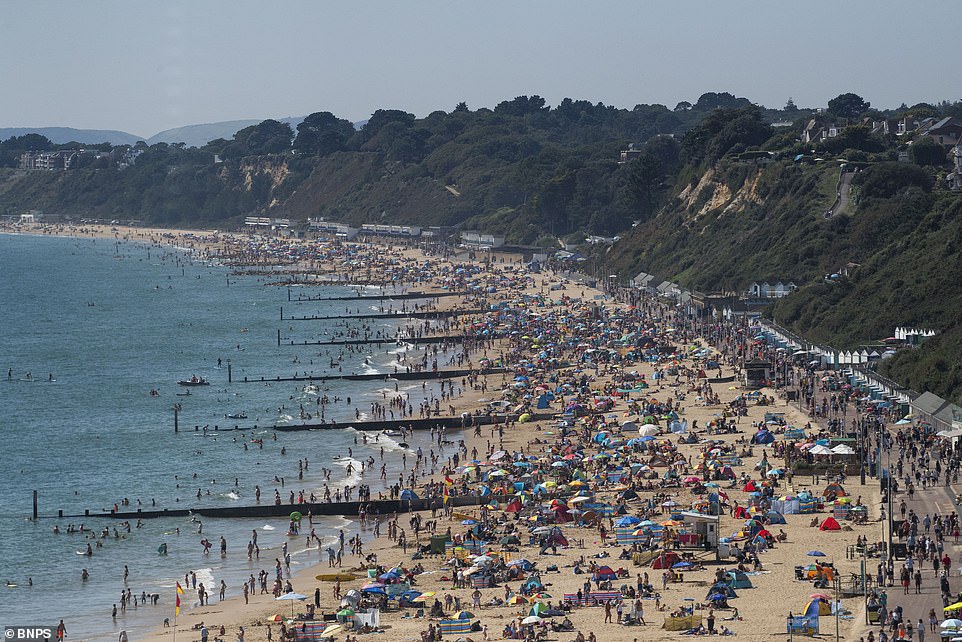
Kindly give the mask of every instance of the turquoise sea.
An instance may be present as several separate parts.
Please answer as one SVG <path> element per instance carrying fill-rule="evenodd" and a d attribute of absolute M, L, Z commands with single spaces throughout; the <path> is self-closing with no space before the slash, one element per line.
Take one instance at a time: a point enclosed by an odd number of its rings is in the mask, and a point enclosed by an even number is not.
<path fill-rule="evenodd" d="M 227 597 L 239 595 L 240 580 L 272 566 L 285 540 L 292 549 L 294 572 L 321 559 L 316 550 L 306 552 L 303 538 L 287 540 L 286 523 L 251 520 L 204 520 L 202 526 L 187 519 L 146 520 L 127 535 L 117 521 L 54 517 L 106 509 L 127 499 L 131 509 L 254 504 L 254 485 L 262 488 L 262 502 L 271 502 L 276 488 L 287 501 L 290 491 L 321 492 L 323 466 L 332 469 L 331 486 L 358 483 L 357 475 L 348 480 L 344 456 L 351 447 L 354 460 L 379 456 L 383 445 L 390 479 L 397 479 L 402 447 L 384 436 L 376 446 L 357 445 L 354 429 L 292 433 L 212 431 L 215 427 L 300 423 L 299 412 L 317 413 L 316 394 L 295 383 L 239 383 L 241 379 L 328 372 L 331 358 L 322 346 L 277 346 L 277 331 L 296 341 L 323 339 L 339 329 L 335 322 L 280 322 L 280 307 L 297 315 L 344 315 L 343 302 L 289 303 L 286 288 L 267 285 L 269 277 L 229 276 L 228 268 L 198 261 L 185 250 L 109 240 L 0 235 L 0 429 L 4 443 L 0 449 L 0 625 L 54 624 L 63 617 L 72 639 L 113 639 L 125 628 L 132 638 L 172 616 L 174 581 L 194 569 L 214 596 L 222 578 L 228 585 Z M 383 398 L 382 384 L 320 384 L 319 394 L 353 398 L 328 407 L 326 418 L 347 422 Z M 366 355 L 344 351 L 343 372 L 389 372 L 398 348 L 388 345 Z M 127 586 L 137 595 L 160 593 L 160 604 L 141 606 L 111 619 L 111 609 Z M 111 529 L 91 558 L 76 554 L 89 543 L 82 534 L 52 533 L 80 523 L 93 530 Z M 351 523 L 339 517 L 314 522 L 319 536 L 332 540 Z M 200 540 L 206 537 L 216 544 L 223 535 L 228 543 L 229 556 L 203 555 Z M 176 381 L 197 374 L 212 382 L 184 397 Z M 345 286 L 303 288 L 304 294 L 332 296 L 354 293 Z M 246 545 L 256 527 L 261 561 L 247 561 Z M 345 319 L 337 323 L 367 324 L 393 335 L 393 324 Z M 33 491 L 38 491 L 41 520 L 30 521 Z M 423 394 L 419 383 L 405 385 L 415 406 Z M 181 403 L 180 434 L 173 430 L 173 405 Z M 303 480 L 298 480 L 298 459 L 310 461 Z M 375 496 L 383 488 L 376 479 L 367 479 Z M 227 359 L 232 363 L 234 384 L 227 384 Z M 234 413 L 247 413 L 247 420 L 224 418 Z M 161 543 L 169 545 L 166 557 L 156 552 Z M 263 449 L 249 441 L 264 438 Z M 91 579 L 80 581 L 85 568 Z"/>

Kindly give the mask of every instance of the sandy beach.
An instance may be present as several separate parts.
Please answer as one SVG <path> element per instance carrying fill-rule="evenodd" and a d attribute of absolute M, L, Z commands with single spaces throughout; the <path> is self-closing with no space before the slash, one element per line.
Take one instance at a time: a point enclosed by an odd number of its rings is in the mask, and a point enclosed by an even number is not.
<path fill-rule="evenodd" d="M 698 549 L 678 549 L 690 555 L 693 567 L 679 567 L 680 579 L 668 578 L 645 556 L 632 557 L 628 545 L 614 542 L 615 522 L 626 515 L 659 524 L 678 512 L 704 507 L 710 471 L 700 466 L 714 448 L 726 452 L 736 479 L 715 478 L 722 508 L 717 528 L 723 538 L 743 531 L 747 519 L 735 509 L 752 505 L 748 479 L 760 490 L 772 482 L 771 497 L 809 492 L 822 499 L 826 479 L 792 473 L 770 445 L 748 443 L 770 413 L 782 413 L 785 425 L 769 425 L 780 444 L 788 427 L 804 429 L 808 438 L 819 432 L 811 417 L 772 388 L 746 390 L 735 354 L 721 355 L 691 329 L 687 336 L 671 308 L 651 299 L 634 309 L 604 293 L 546 272 L 528 274 L 514 256 L 488 266 L 461 254 L 448 257 L 424 256 L 419 249 L 371 246 L 370 266 L 357 268 L 366 280 L 385 268 L 375 258 L 391 256 L 404 263 L 431 266 L 406 286 L 426 291 L 452 287 L 455 269 L 473 267 L 477 280 L 496 290 L 468 298 L 438 299 L 438 309 L 477 304 L 502 306 L 490 313 L 453 321 L 459 330 L 484 322 L 515 333 L 467 356 L 474 368 L 482 360 L 503 361 L 525 379 L 521 396 L 511 376 L 481 375 L 448 403 L 459 413 L 484 408 L 493 400 L 534 403 L 543 392 L 561 390 L 541 412 L 561 416 L 573 402 L 586 407 L 584 415 L 564 420 L 516 422 L 500 427 L 450 434 L 436 464 L 425 460 L 411 470 L 418 493 L 430 485 L 474 493 L 497 485 L 480 477 L 515 461 L 541 469 L 527 480 L 511 469 L 509 479 L 527 485 L 521 512 L 507 512 L 515 496 L 493 494 L 497 506 L 421 514 L 423 522 L 435 522 L 432 532 L 460 537 L 473 529 L 465 520 L 482 521 L 489 533 L 505 536 L 509 525 L 521 541 L 508 557 L 529 559 L 535 570 L 491 588 L 479 588 L 481 608 L 474 606 L 474 587 L 455 588 L 451 554 L 411 560 L 415 537 L 408 514 L 397 515 L 396 528 L 405 530 L 407 553 L 388 534 L 393 516 L 380 514 L 380 537 L 375 537 L 372 520 L 345 533 L 363 540 L 363 556 L 354 556 L 346 546 L 342 570 L 365 577 L 339 585 L 341 595 L 368 582 L 363 559 L 374 553 L 381 569 L 424 567 L 413 588 L 445 603 L 461 604 L 485 630 L 464 634 L 475 641 L 502 639 L 506 625 L 529 615 L 532 603 L 486 606 L 517 593 L 523 581 L 536 575 L 544 585 L 538 601 L 553 609 L 560 606 L 563 596 L 583 590 L 591 565 L 608 566 L 618 574 L 610 589 L 624 594 L 624 613 L 633 609 L 626 589 L 648 584 L 643 603 L 646 625 L 626 626 L 607 619 L 605 606 L 578 606 L 544 622 L 570 620 L 571 631 L 546 631 L 547 639 L 568 641 L 590 633 L 618 642 L 680 638 L 685 633 L 661 628 L 667 617 L 683 608 L 742 638 L 763 639 L 786 635 L 786 615 L 804 613 L 813 593 L 834 593 L 795 579 L 795 568 L 819 560 L 832 563 L 843 579 L 859 572 L 859 559 L 847 559 L 846 550 L 860 535 L 873 542 L 880 538 L 878 485 L 846 479 L 845 490 L 868 508 L 868 522 L 860 525 L 843 519 L 841 531 L 824 531 L 816 528 L 830 513 L 785 515 L 785 524 L 765 524 L 779 539 L 757 552 L 758 564 L 746 563 L 752 588 L 739 589 L 724 609 L 706 600 L 717 570 L 733 570 L 738 563 Z M 281 624 L 267 624 L 269 616 L 291 614 L 291 601 L 276 601 L 271 593 L 243 596 L 232 586 L 226 600 L 199 607 L 189 589 L 176 625 L 178 640 L 199 640 L 202 621 L 214 637 L 236 640 L 242 626 L 246 641 L 281 639 Z M 530 521 L 538 513 L 558 516 L 531 486 L 552 479 L 551 467 L 566 451 L 579 453 L 562 478 L 580 480 L 593 505 L 623 506 L 622 512 L 584 525 L 578 512 L 557 524 L 570 545 L 546 550 L 529 540 L 529 526 L 550 526 L 552 521 Z M 204 257 L 236 255 L 245 239 L 240 235 L 182 230 L 45 226 L 23 232 L 119 239 L 190 248 Z M 327 554 L 318 549 L 315 564 L 283 579 L 308 600 L 294 602 L 294 611 L 302 613 L 320 590 L 318 616 L 339 611 L 334 582 L 318 582 L 314 576 L 328 571 Z M 380 629 L 393 640 L 416 640 L 441 618 L 416 618 L 417 607 L 393 608 L 380 612 Z M 608 325 L 623 333 L 630 325 L 653 340 L 645 345 L 661 347 L 661 358 L 645 360 L 641 350 L 608 350 L 615 341 L 599 338 Z M 625 442 L 638 436 L 645 407 L 662 408 L 651 425 L 654 439 L 634 448 L 608 446 L 594 437 L 603 429 Z M 863 599 L 855 597 L 842 601 L 849 614 L 838 619 L 841 639 L 856 639 L 865 632 Z M 565 369 L 523 366 L 530 356 L 552 351 L 551 342 L 573 336 L 582 338 L 552 352 Z M 292 270 L 344 271 L 338 256 L 294 262 Z M 684 422 L 698 437 L 688 444 L 668 430 L 672 421 Z M 570 500 L 580 487 L 560 483 L 545 489 Z M 173 640 L 173 627 L 159 627 L 147 640 Z M 386 492 L 373 470 L 365 471 L 375 492 Z M 821 617 L 821 632 L 835 631 L 835 618 Z M 607 474 L 617 463 L 627 467 L 628 476 Z M 623 500 L 625 489 L 636 490 L 640 500 Z M 684 526 L 669 522 L 669 532 L 683 533 Z M 344 631 L 336 635 L 365 638 L 369 635 Z M 447 617 L 463 609 L 445 606 Z M 782 475 L 766 475 L 773 467 L 784 470 Z M 481 462 L 465 471 L 468 459 Z M 646 469 L 627 466 L 647 461 Z"/>

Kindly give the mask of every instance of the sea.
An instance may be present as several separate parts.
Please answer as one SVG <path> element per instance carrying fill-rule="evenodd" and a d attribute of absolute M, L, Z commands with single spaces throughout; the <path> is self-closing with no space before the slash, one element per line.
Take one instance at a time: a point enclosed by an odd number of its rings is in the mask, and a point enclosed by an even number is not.
<path fill-rule="evenodd" d="M 118 505 L 124 510 L 255 504 L 255 486 L 261 487 L 261 503 L 272 503 L 276 489 L 286 503 L 290 491 L 322 494 L 324 467 L 331 471 L 330 488 L 360 482 L 357 472 L 347 475 L 347 464 L 374 456 L 380 469 L 383 448 L 389 483 L 397 480 L 405 447 L 386 435 L 366 445 L 355 429 L 275 433 L 268 426 L 318 420 L 318 394 L 342 399 L 326 407 L 325 417 L 343 425 L 369 414 L 371 403 L 395 394 L 393 383 L 320 381 L 315 391 L 301 382 L 243 383 L 297 374 L 392 372 L 400 346 L 390 345 L 349 352 L 331 369 L 339 348 L 289 343 L 329 339 L 348 325 L 394 336 L 394 321 L 352 319 L 357 312 L 378 311 L 378 300 L 291 302 L 283 275 L 239 275 L 184 248 L 115 240 L 0 234 L 0 434 L 0 626 L 55 625 L 62 618 L 72 639 L 115 640 L 122 629 L 134 640 L 173 616 L 175 583 L 193 570 L 215 600 L 222 579 L 229 597 L 241 595 L 242 580 L 272 567 L 286 541 L 292 556 L 292 572 L 322 561 L 319 549 L 307 550 L 304 537 L 288 538 L 286 520 L 179 518 L 146 519 L 126 530 L 119 521 L 82 517 Z M 344 528 L 349 537 L 356 525 L 344 517 L 313 519 L 324 549 Z M 297 288 L 295 296 L 354 296 L 357 287 L 330 285 Z M 136 596 L 159 594 L 159 601 L 110 615 L 128 586 Z M 401 382 L 399 388 L 414 403 L 439 391 L 418 382 Z M 338 316 L 337 321 L 281 321 L 281 307 L 285 316 Z M 260 560 L 246 559 L 252 529 L 257 531 Z M 185 389 L 176 382 L 197 375 L 212 384 Z M 375 472 L 366 479 L 375 496 L 386 487 Z M 97 536 L 65 532 L 82 524 Z M 183 597 L 185 609 L 197 602 L 195 590 Z M 33 491 L 37 491 L 39 519 L 32 520 Z M 211 555 L 203 555 L 202 538 L 215 543 Z M 412 449 L 431 438 L 422 434 L 405 446 Z M 220 537 L 227 540 L 228 556 L 219 556 Z M 174 405 L 179 405 L 179 433 L 174 430 Z M 307 469 L 299 480 L 298 462 L 307 459 Z M 93 556 L 80 555 L 91 542 Z M 226 417 L 246 413 L 247 420 Z"/>

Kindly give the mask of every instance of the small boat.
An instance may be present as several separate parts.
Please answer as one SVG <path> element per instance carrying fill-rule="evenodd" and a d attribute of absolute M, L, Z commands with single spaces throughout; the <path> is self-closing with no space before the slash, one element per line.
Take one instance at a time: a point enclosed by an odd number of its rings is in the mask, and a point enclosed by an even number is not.
<path fill-rule="evenodd" d="M 182 397 L 187 396 L 191 396 L 192 392 L 191 394 L 190 390 L 185 391 L 187 392 L 181 393 L 176 393 L 175 392 L 176 396 L 180 396 Z"/>
<path fill-rule="evenodd" d="M 178 385 L 191 387 L 192 386 L 205 386 L 210 385 L 209 381 L 202 377 L 197 377 L 195 376 L 190 379 L 184 380 L 178 380 L 177 383 Z"/>
<path fill-rule="evenodd" d="M 320 574 L 315 577 L 316 580 L 321 581 L 331 582 L 339 580 L 344 581 L 351 581 L 357 579 L 356 575 L 349 573 L 345 573 L 334 573 Z"/>
<path fill-rule="evenodd" d="M 242 413 L 225 414 L 225 418 L 232 419 L 247 419 L 248 415 L 246 413 L 240 412 Z"/>

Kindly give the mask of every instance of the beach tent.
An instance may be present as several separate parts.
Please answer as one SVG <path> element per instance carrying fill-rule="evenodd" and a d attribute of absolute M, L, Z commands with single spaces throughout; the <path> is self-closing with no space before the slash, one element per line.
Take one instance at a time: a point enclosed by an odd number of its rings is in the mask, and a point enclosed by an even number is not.
<path fill-rule="evenodd" d="M 652 560 L 651 568 L 656 569 L 664 569 L 671 568 L 676 563 L 681 562 L 681 557 L 675 551 L 664 551 Z"/>
<path fill-rule="evenodd" d="M 752 582 L 745 572 L 736 569 L 734 570 L 727 571 L 725 575 L 725 581 L 730 587 L 742 589 L 743 588 L 753 588 Z"/>
<path fill-rule="evenodd" d="M 592 580 L 597 582 L 598 581 L 613 580 L 617 579 L 617 574 L 608 566 L 601 566 L 592 574 Z"/>
<path fill-rule="evenodd" d="M 410 489 L 405 489 L 401 491 L 399 498 L 402 500 L 418 500 L 419 498 L 415 492 Z"/>
<path fill-rule="evenodd" d="M 742 490 L 744 492 L 753 492 L 757 490 L 756 486 L 754 484 L 750 479 L 743 487 Z"/>
<path fill-rule="evenodd" d="M 786 521 L 783 515 L 777 511 L 771 510 L 765 515 L 766 519 L 769 524 L 786 524 Z"/>
<path fill-rule="evenodd" d="M 735 598 L 739 596 L 730 584 L 722 582 L 718 582 L 711 587 L 706 595 L 707 598 L 714 594 L 719 594 L 727 598 Z"/>
<path fill-rule="evenodd" d="M 632 526 L 641 522 L 642 520 L 636 517 L 628 515 L 620 518 L 614 522 L 614 527 L 625 527 Z"/>
<path fill-rule="evenodd" d="M 827 485 L 822 494 L 826 498 L 831 501 L 839 497 L 847 496 L 843 488 L 840 484 L 834 482 Z"/>
<path fill-rule="evenodd" d="M 840 530 L 840 525 L 833 517 L 829 516 L 822 523 L 820 527 L 820 531 L 835 531 Z"/>
<path fill-rule="evenodd" d="M 758 431 L 752 438 L 753 443 L 760 445 L 765 445 L 773 443 L 775 440 L 775 435 L 767 430 L 763 429 Z"/>
<path fill-rule="evenodd" d="M 817 615 L 821 616 L 824 615 L 832 615 L 832 610 L 831 605 L 828 600 L 821 598 L 813 598 L 806 606 L 804 613 L 806 616 Z"/>

